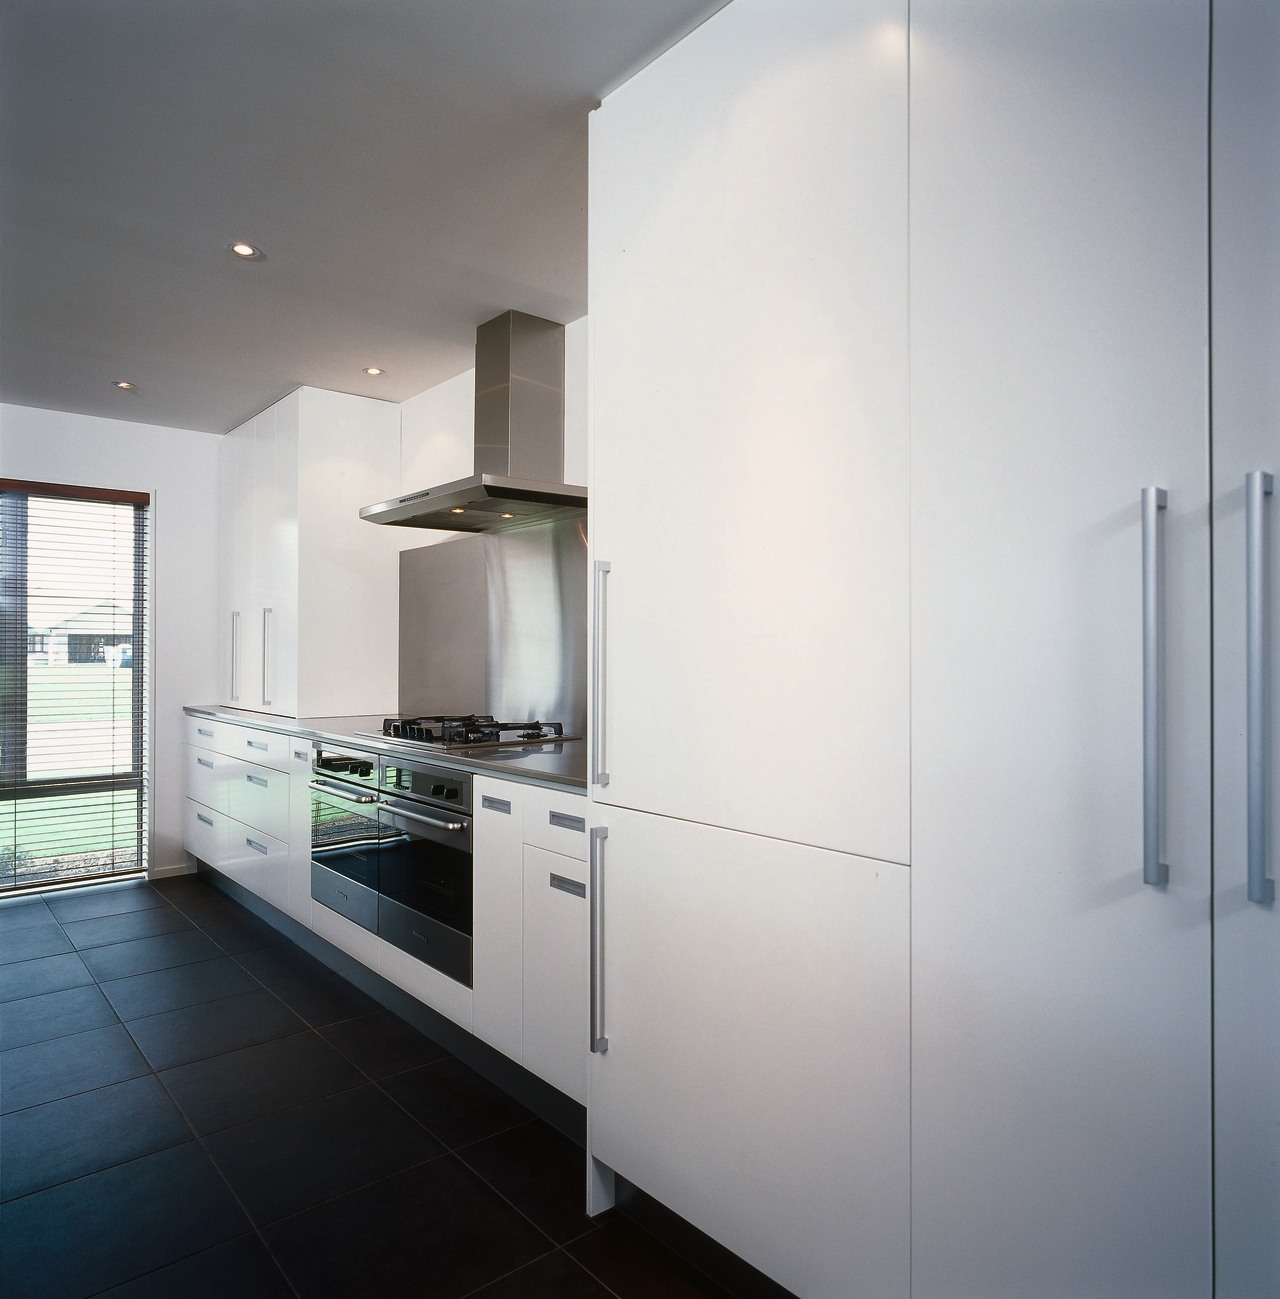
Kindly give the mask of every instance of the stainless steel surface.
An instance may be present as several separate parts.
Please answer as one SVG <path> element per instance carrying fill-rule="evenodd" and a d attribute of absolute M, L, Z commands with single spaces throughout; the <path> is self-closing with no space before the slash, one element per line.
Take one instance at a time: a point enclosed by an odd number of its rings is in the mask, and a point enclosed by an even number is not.
<path fill-rule="evenodd" d="M 476 375 L 474 473 L 467 478 L 425 489 L 363 508 L 360 517 L 374 523 L 473 533 L 499 532 L 557 520 L 581 519 L 587 507 L 586 488 L 563 483 L 564 329 L 560 324 L 510 310 L 478 327 L 476 338 Z"/>
<path fill-rule="evenodd" d="M 444 821 L 414 812 L 386 800 L 380 800 L 379 807 L 386 810 L 389 814 L 445 831 L 452 832 L 461 832 L 467 830 L 467 823 L 460 821 Z"/>
<path fill-rule="evenodd" d="M 1268 589 L 1269 585 L 1267 500 L 1274 492 L 1274 475 L 1264 471 L 1251 471 L 1246 477 L 1246 526 L 1247 548 L 1246 575 L 1247 670 L 1246 674 L 1247 830 L 1247 895 L 1250 902 L 1267 905 L 1275 900 L 1275 883 L 1268 876 L 1268 820 L 1267 813 L 1268 779 L 1267 722 L 1269 707 L 1268 653 L 1269 637 Z"/>
<path fill-rule="evenodd" d="M 229 697 L 233 703 L 239 702 L 238 659 L 240 613 L 234 610 L 231 614 L 230 682 Z"/>
<path fill-rule="evenodd" d="M 592 770 L 591 784 L 604 786 L 610 782 L 605 763 L 605 720 L 604 709 L 605 693 L 607 624 L 606 619 L 606 598 L 607 578 L 612 566 L 608 561 L 596 560 L 594 565 L 595 593 L 591 633 L 592 663 L 591 735 L 590 744 Z"/>
<path fill-rule="evenodd" d="M 375 804 L 379 801 L 375 795 L 363 793 L 357 794 L 346 787 L 334 782 L 318 779 L 311 781 L 308 788 L 353 804 L 370 805 Z"/>
<path fill-rule="evenodd" d="M 274 694 L 274 690 L 270 690 L 271 678 L 271 665 L 272 661 L 271 644 L 272 609 L 264 607 L 263 612 L 262 684 L 262 702 L 264 706 L 271 706 L 272 701 L 268 694 Z"/>
<path fill-rule="evenodd" d="M 311 865 L 311 895 L 313 899 L 371 932 L 377 932 L 378 898 L 376 891 L 322 865 L 313 861 Z"/>
<path fill-rule="evenodd" d="M 1164 765 L 1163 693 L 1164 673 L 1164 617 L 1163 602 L 1164 574 L 1163 515 L 1167 508 L 1167 491 L 1157 487 L 1145 487 L 1141 494 L 1142 528 L 1143 690 L 1143 883 L 1151 885 L 1167 885 L 1168 868 L 1161 858 L 1161 836 L 1163 825 Z"/>
<path fill-rule="evenodd" d="M 549 876 L 549 886 L 554 889 L 565 892 L 574 896 L 585 899 L 587 895 L 586 884 L 552 872 Z"/>
<path fill-rule="evenodd" d="M 585 532 L 578 522 L 563 521 L 513 532 L 463 538 L 400 553 L 400 635 L 399 712 L 405 716 L 477 712 L 509 721 L 538 718 L 561 723 L 566 734 L 582 734 L 586 724 L 587 545 Z"/>
<path fill-rule="evenodd" d="M 597 826 L 591 828 L 589 849 L 590 929 L 589 949 L 590 955 L 590 1052 L 600 1054 L 607 1052 L 609 1044 L 603 1025 L 604 1005 L 602 938 L 602 868 L 603 844 L 608 835 L 607 827 Z"/>

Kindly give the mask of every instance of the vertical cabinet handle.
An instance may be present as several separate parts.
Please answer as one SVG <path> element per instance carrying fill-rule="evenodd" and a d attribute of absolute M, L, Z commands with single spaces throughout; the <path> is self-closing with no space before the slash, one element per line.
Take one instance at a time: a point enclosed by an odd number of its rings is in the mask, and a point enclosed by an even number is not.
<path fill-rule="evenodd" d="M 606 786 L 610 780 L 605 763 L 605 725 L 604 708 L 606 696 L 606 600 L 607 576 L 611 570 L 610 562 L 597 560 L 594 565 L 594 614 L 592 624 L 592 664 L 593 674 L 591 698 L 591 725 L 592 783 L 599 786 Z"/>
<path fill-rule="evenodd" d="M 236 704 L 239 700 L 239 678 L 238 669 L 240 613 L 234 610 L 231 614 L 231 660 L 229 701 Z"/>
<path fill-rule="evenodd" d="M 599 1055 L 607 1052 L 609 1044 L 603 1025 L 604 999 L 602 949 L 602 904 L 601 873 L 604 841 L 608 835 L 607 827 L 596 826 L 591 828 L 589 845 L 590 935 L 590 1051 Z"/>
<path fill-rule="evenodd" d="M 272 646 L 271 636 L 273 611 L 269 608 L 263 608 L 262 650 L 262 706 L 271 706 L 272 702 L 270 695 L 275 692 L 271 690 Z"/>
<path fill-rule="evenodd" d="M 1274 493 L 1274 475 L 1258 470 L 1246 474 L 1246 635 L 1247 867 L 1247 895 L 1250 902 L 1264 904 L 1274 902 L 1275 884 L 1267 875 L 1268 824 L 1267 817 L 1268 774 L 1266 733 L 1269 701 L 1267 652 L 1269 644 L 1267 498 Z"/>
<path fill-rule="evenodd" d="M 1168 867 L 1160 858 L 1164 780 L 1164 736 L 1162 700 L 1164 672 L 1164 615 L 1163 600 L 1164 578 L 1164 532 L 1162 514 L 1167 508 L 1167 491 L 1158 487 L 1144 487 L 1141 494 L 1142 530 L 1143 678 L 1143 883 L 1149 885 L 1165 885 L 1168 880 Z"/>

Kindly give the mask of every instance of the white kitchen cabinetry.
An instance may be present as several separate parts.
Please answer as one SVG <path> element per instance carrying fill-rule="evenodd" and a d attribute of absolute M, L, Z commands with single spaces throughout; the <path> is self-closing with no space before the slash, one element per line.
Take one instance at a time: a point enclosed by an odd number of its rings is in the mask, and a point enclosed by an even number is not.
<path fill-rule="evenodd" d="M 360 521 L 359 508 L 398 491 L 399 406 L 344 394 L 303 387 L 225 436 L 221 452 L 220 676 L 224 703 L 250 710 L 289 716 L 342 715 L 394 711 L 397 689 L 398 538 L 391 531 Z"/>
<path fill-rule="evenodd" d="M 1280 912 L 1266 897 L 1280 872 L 1280 759 L 1280 682 L 1277 678 L 1280 613 L 1280 321 L 1280 181 L 1273 161 L 1280 153 L 1280 10 L 1268 0 L 1215 0 L 1213 8 L 1213 90 L 1211 192 L 1213 220 L 1213 395 L 1215 736 L 1214 998 L 1216 1295 L 1221 1299 L 1268 1299 L 1280 1292 L 1280 1030 Z M 1260 471 L 1272 474 L 1272 492 L 1257 499 L 1263 521 L 1254 548 L 1266 577 L 1254 624 L 1264 636 L 1261 679 L 1254 678 L 1254 723 L 1250 724 L 1247 476 Z M 1251 733 L 1260 736 L 1261 767 L 1254 796 L 1263 831 L 1257 842 L 1262 878 L 1249 893 L 1250 805 L 1247 756 Z"/>
<path fill-rule="evenodd" d="M 906 1296 L 908 1292 L 909 1034 L 908 868 L 619 809 L 596 807 L 594 815 L 608 830 L 601 861 L 603 1024 L 608 1050 L 591 1058 L 590 1153 L 788 1288 L 806 1299 Z"/>
<path fill-rule="evenodd" d="M 522 851 L 523 839 L 522 798 L 529 790 L 522 785 L 478 775 L 473 778 L 473 873 L 474 885 L 473 952 L 474 1015 L 472 1032 L 517 1062 L 522 1056 L 522 967 L 523 956 Z"/>
<path fill-rule="evenodd" d="M 1208 6 L 1199 0 L 1143 5 L 914 0 L 911 13 L 912 781 L 912 1291 L 914 1299 L 1205 1298 L 1211 1291 L 1209 807 L 1210 669 L 1206 347 L 1206 175 Z M 1155 637 L 1165 656 L 1157 704 L 1158 836 L 1168 884 L 1144 884 L 1144 560 L 1140 491 L 1165 488 L 1168 507 L 1154 513 L 1164 569 Z"/>
<path fill-rule="evenodd" d="M 591 118 L 589 319 L 593 420 L 591 543 L 596 568 L 594 616 L 603 644 L 593 762 L 609 776 L 591 787 L 594 800 L 907 863 L 909 855 L 906 14 L 903 0 L 762 0 L 728 7 L 607 98 Z"/>

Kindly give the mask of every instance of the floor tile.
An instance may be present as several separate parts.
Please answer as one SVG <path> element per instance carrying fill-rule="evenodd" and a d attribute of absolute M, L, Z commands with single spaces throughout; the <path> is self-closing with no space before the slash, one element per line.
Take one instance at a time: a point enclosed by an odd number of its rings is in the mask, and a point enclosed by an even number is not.
<path fill-rule="evenodd" d="M 56 920 L 51 924 L 35 924 L 0 935 L 0 964 L 10 964 L 72 951 L 74 946 Z"/>
<path fill-rule="evenodd" d="M 557 1250 L 472 1293 L 471 1299 L 612 1299 L 612 1294 L 573 1259 L 561 1250 Z"/>
<path fill-rule="evenodd" d="M 354 1295 L 413 1295 L 428 1299 L 463 1296 L 547 1252 L 547 1239 L 451 1156 L 445 1156 L 333 1200 L 264 1229 L 266 1243 L 301 1294 L 310 1299 L 347 1299 Z"/>
<path fill-rule="evenodd" d="M 42 897 L 0 898 L 0 943 L 6 934 L 32 925 L 57 924 L 56 919 L 49 910 Z"/>
<path fill-rule="evenodd" d="M 352 1064 L 314 1032 L 306 1032 L 166 1071 L 159 1076 L 197 1132 L 206 1135 L 283 1109 L 365 1084 L 365 1078 Z"/>
<path fill-rule="evenodd" d="M 194 928 L 190 922 L 172 907 L 165 906 L 81 920 L 63 922 L 64 931 L 77 949 L 91 948 Z"/>
<path fill-rule="evenodd" d="M 585 1214 L 586 1152 L 545 1123 L 535 1120 L 456 1151 L 461 1159 L 559 1244 L 582 1235 L 599 1225 Z"/>
<path fill-rule="evenodd" d="M 118 1018 L 111 1005 L 96 986 L 89 984 L 8 1003 L 0 1011 L 0 1051 L 70 1035 L 116 1023 Z"/>
<path fill-rule="evenodd" d="M 375 1013 L 380 1010 L 378 1003 L 336 974 L 319 973 L 308 977 L 280 981 L 271 985 L 271 990 L 288 1006 L 315 1028 Z"/>
<path fill-rule="evenodd" d="M 464 1146 L 531 1120 L 533 1116 L 529 1111 L 456 1058 L 450 1057 L 381 1081 L 382 1088 L 450 1149 Z"/>
<path fill-rule="evenodd" d="M 193 1139 L 190 1129 L 156 1078 L 150 1074 L 17 1112 L 4 1117 L 0 1177 L 0 1199 L 11 1200 Z"/>
<path fill-rule="evenodd" d="M 201 922 L 202 931 L 227 953 L 233 954 L 277 947 L 287 942 L 279 932 L 255 917 L 246 914 L 232 919 L 209 923 Z"/>
<path fill-rule="evenodd" d="M 150 886 L 173 904 L 186 899 L 220 895 L 213 885 L 201 873 L 189 872 L 181 874 L 160 877 L 150 881 Z"/>
<path fill-rule="evenodd" d="M 223 954 L 204 934 L 195 929 L 113 944 L 107 947 L 89 949 L 80 954 L 86 965 L 98 981 L 103 981 L 215 958 Z"/>
<path fill-rule="evenodd" d="M 195 924 L 203 929 L 215 924 L 238 920 L 249 914 L 244 908 L 222 895 L 205 890 L 205 896 L 198 899 L 185 900 L 176 904 L 178 910 Z"/>
<path fill-rule="evenodd" d="M 372 1084 L 280 1112 L 206 1138 L 206 1147 L 255 1223 L 266 1224 L 443 1154 L 441 1146 Z"/>
<path fill-rule="evenodd" d="M 5 1299 L 80 1299 L 245 1233 L 249 1225 L 225 1183 L 197 1143 L 184 1144 L 20 1199 L 4 1206 Z"/>
<path fill-rule="evenodd" d="M 641 1231 L 616 1218 L 566 1246 L 565 1250 L 620 1299 L 731 1299 L 725 1291 L 700 1275 Z"/>
<path fill-rule="evenodd" d="M 266 989 L 259 990 L 189 1006 L 148 1017 L 130 1020 L 127 1028 L 153 1067 L 160 1071 L 304 1031 L 307 1025 Z"/>
<path fill-rule="evenodd" d="M 259 989 L 259 983 L 231 958 L 223 957 L 109 981 L 99 985 L 122 1019 L 128 1020 L 156 1014 Z"/>
<path fill-rule="evenodd" d="M 78 954 L 68 953 L 12 964 L 0 965 L 0 1003 L 94 983 L 93 977 Z"/>
<path fill-rule="evenodd" d="M 321 1028 L 322 1035 L 350 1059 L 374 1081 L 445 1057 L 449 1054 L 443 1047 L 391 1013 L 380 1010 L 372 1014 Z"/>
<path fill-rule="evenodd" d="M 267 1299 L 294 1299 L 295 1293 L 255 1233 L 243 1236 L 158 1270 L 118 1287 L 102 1292 L 101 1299 Z"/>
<path fill-rule="evenodd" d="M 148 1073 L 147 1063 L 122 1025 L 117 1024 L 0 1053 L 0 1114 L 98 1088 Z"/>
<path fill-rule="evenodd" d="M 236 959 L 245 969 L 266 986 L 271 987 L 301 979 L 333 975 L 334 971 L 296 946 L 283 945 L 277 948 L 267 948 L 236 955 Z"/>
<path fill-rule="evenodd" d="M 167 906 L 164 897 L 147 884 L 131 883 L 120 885 L 110 885 L 84 888 L 46 895 L 47 905 L 59 921 L 66 923 L 85 919 Z"/>

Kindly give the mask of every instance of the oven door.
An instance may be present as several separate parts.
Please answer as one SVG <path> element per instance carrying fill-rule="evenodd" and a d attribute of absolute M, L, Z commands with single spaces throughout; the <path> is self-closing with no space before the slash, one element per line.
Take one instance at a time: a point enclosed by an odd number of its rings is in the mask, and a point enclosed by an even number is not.
<path fill-rule="evenodd" d="M 379 806 L 380 837 L 378 933 L 383 939 L 466 986 L 472 987 L 472 929 L 473 891 L 470 817 L 456 811 L 384 797 Z"/>
<path fill-rule="evenodd" d="M 377 795 L 364 788 L 317 775 L 311 783 L 311 898 L 375 933 L 377 929 L 380 826 L 377 813 Z"/>

